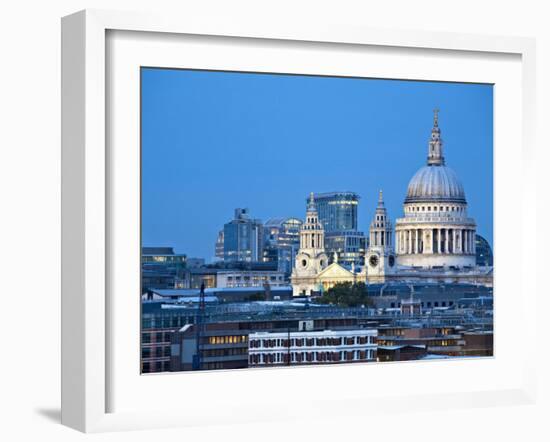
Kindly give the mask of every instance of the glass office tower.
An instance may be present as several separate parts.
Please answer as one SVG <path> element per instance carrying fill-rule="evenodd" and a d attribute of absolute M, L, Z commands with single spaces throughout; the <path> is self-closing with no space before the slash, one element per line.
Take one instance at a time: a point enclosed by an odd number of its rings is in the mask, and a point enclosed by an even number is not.
<path fill-rule="evenodd" d="M 279 271 L 283 271 L 287 277 L 289 276 L 294 266 L 295 257 L 300 245 L 300 230 L 302 226 L 302 221 L 296 218 L 271 218 L 264 225 L 264 233 L 265 237 L 264 246 L 264 261 L 271 262 L 277 262 Z"/>
<path fill-rule="evenodd" d="M 358 226 L 357 221 L 357 209 L 360 197 L 356 192 L 332 192 L 328 193 L 323 193 L 313 194 L 317 208 L 319 219 L 324 228 L 325 233 L 337 231 L 356 231 Z"/>
<path fill-rule="evenodd" d="M 263 225 L 261 221 L 249 218 L 249 213 L 248 209 L 237 208 L 235 211 L 235 216 L 233 220 L 224 225 L 223 241 L 224 261 L 243 261 L 248 262 L 261 260 L 263 251 Z"/>
<path fill-rule="evenodd" d="M 344 191 L 338 192 L 319 193 L 314 194 L 314 198 L 319 216 L 319 221 L 323 225 L 325 232 L 325 250 L 330 260 L 332 260 L 336 251 L 340 263 L 345 266 L 362 266 L 364 263 L 364 256 L 367 245 L 367 239 L 363 232 L 358 231 L 358 217 L 357 212 L 360 196 L 355 192 Z"/>

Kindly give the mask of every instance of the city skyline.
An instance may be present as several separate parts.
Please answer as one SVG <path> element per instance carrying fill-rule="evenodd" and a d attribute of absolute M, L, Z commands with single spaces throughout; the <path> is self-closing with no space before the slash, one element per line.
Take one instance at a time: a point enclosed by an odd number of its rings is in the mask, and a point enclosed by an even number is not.
<path fill-rule="evenodd" d="M 142 177 L 142 246 L 173 246 L 178 252 L 211 260 L 218 231 L 231 219 L 235 207 L 249 208 L 251 217 L 264 221 L 276 217 L 295 217 L 303 220 L 306 196 L 311 192 L 353 191 L 361 196 L 358 208 L 358 229 L 366 232 L 376 208 L 378 192 L 382 188 L 391 220 L 401 217 L 408 182 L 416 170 L 425 163 L 433 109 L 438 106 L 447 162 L 461 178 L 464 185 L 471 215 L 478 223 L 478 233 L 492 243 L 492 85 L 481 85 L 362 79 L 151 69 L 142 69 Z"/>

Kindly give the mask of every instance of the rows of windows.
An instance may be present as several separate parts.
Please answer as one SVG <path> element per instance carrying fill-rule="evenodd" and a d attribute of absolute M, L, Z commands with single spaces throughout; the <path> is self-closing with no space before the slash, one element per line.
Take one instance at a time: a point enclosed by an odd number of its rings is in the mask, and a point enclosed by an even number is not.
<path fill-rule="evenodd" d="M 237 344 L 244 343 L 248 342 L 248 336 L 246 335 L 231 335 L 229 336 L 214 336 L 208 337 L 208 344 Z"/>
<path fill-rule="evenodd" d="M 456 340 L 432 340 L 428 342 L 429 347 L 430 346 L 454 346 L 459 345 L 459 342 Z"/>
<path fill-rule="evenodd" d="M 454 339 L 433 339 L 431 340 L 425 341 L 428 346 L 438 347 L 445 346 L 454 346 L 459 345 L 458 340 Z M 388 337 L 388 338 L 379 340 L 378 343 L 379 346 L 390 346 L 402 344 L 404 343 L 400 340 L 396 341 Z M 413 339 L 414 342 L 414 338 Z"/>
<path fill-rule="evenodd" d="M 337 362 L 341 362 L 366 360 L 370 360 L 374 358 L 374 350 L 352 350 L 350 351 L 334 351 L 312 352 L 294 352 L 288 353 L 278 352 L 274 353 L 252 354 L 249 357 L 249 365 L 268 364 L 276 364 L 280 363 L 284 364 L 293 363 Z"/>
<path fill-rule="evenodd" d="M 148 361 L 142 363 L 142 373 L 161 372 L 170 371 L 170 362 L 168 361 L 162 361 L 148 362 Z"/>
<path fill-rule="evenodd" d="M 151 347 L 142 347 L 141 351 L 141 355 L 142 359 L 159 358 L 166 357 L 170 357 L 170 345 L 165 346 Z"/>
<path fill-rule="evenodd" d="M 465 213 L 465 208 L 458 206 L 408 206 L 406 210 L 410 212 L 429 211 L 427 212 L 436 211 L 443 212 L 450 212 Z"/>
<path fill-rule="evenodd" d="M 227 281 L 235 281 L 240 282 L 241 280 L 248 281 L 267 281 L 268 279 L 271 281 L 278 281 L 276 280 L 282 281 L 284 276 L 280 275 L 262 275 L 250 276 L 246 275 L 244 276 L 227 276 Z"/>
<path fill-rule="evenodd" d="M 201 352 L 203 357 L 220 357 L 240 355 L 244 355 L 248 353 L 248 349 L 245 347 L 234 347 L 230 348 L 225 348 L 211 349 L 205 350 Z"/>
<path fill-rule="evenodd" d="M 225 367 L 223 362 L 213 362 L 211 363 L 207 363 L 203 364 L 203 369 L 210 370 L 221 369 L 225 368 Z"/>
<path fill-rule="evenodd" d="M 380 331 L 379 329 L 379 334 L 378 343 L 380 343 L 380 336 L 403 336 L 405 333 L 405 329 L 381 329 Z"/>
<path fill-rule="evenodd" d="M 296 347 L 329 346 L 352 345 L 357 345 L 374 344 L 374 337 L 370 336 L 353 336 L 351 337 L 322 337 L 300 338 L 291 338 L 289 343 L 289 338 L 257 339 L 252 339 L 250 342 L 250 348 L 258 348 L 262 347 L 266 348 L 285 347 Z"/>
<path fill-rule="evenodd" d="M 157 329 L 166 329 L 171 328 L 173 329 L 180 328 L 189 323 L 192 324 L 194 321 L 194 316 L 172 315 L 160 316 L 144 315 L 142 318 L 142 330 Z"/>
<path fill-rule="evenodd" d="M 421 307 L 431 308 L 434 307 L 450 307 L 454 306 L 454 301 L 436 301 L 432 302 L 431 301 L 427 302 L 421 302 Z M 391 308 L 400 308 L 401 306 L 401 302 L 397 303 L 393 302 L 389 304 Z"/>
<path fill-rule="evenodd" d="M 142 343 L 145 344 L 155 343 L 162 342 L 170 342 L 170 337 L 173 332 L 171 331 L 158 331 L 156 332 L 148 332 L 142 333 Z"/>

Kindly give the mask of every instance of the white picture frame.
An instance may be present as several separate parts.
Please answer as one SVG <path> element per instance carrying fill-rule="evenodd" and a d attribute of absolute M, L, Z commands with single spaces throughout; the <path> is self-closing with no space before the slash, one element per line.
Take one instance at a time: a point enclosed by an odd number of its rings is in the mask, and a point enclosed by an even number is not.
<path fill-rule="evenodd" d="M 109 246 L 117 229 L 110 229 L 113 199 L 110 193 L 110 168 L 106 133 L 108 81 L 106 74 L 108 52 L 106 38 L 108 32 L 146 32 L 167 35 L 216 36 L 229 39 L 241 38 L 275 42 L 342 45 L 375 47 L 382 51 L 392 48 L 415 49 L 474 54 L 481 60 L 485 54 L 505 54 L 521 58 L 521 122 L 521 140 L 517 150 L 522 162 L 523 179 L 519 194 L 522 202 L 521 221 L 518 235 L 525 236 L 535 221 L 536 193 L 528 190 L 535 189 L 534 158 L 535 134 L 535 41 L 527 38 L 367 29 L 324 24 L 320 26 L 309 24 L 297 27 L 281 24 L 239 22 L 219 23 L 195 17 L 172 17 L 109 11 L 87 10 L 63 18 L 62 25 L 62 363 L 62 423 L 85 432 L 195 425 L 207 425 L 212 418 L 225 419 L 220 409 L 212 408 L 210 416 L 198 403 L 195 412 L 157 404 L 153 409 L 115 410 L 109 402 L 109 394 L 114 387 L 111 374 L 113 356 L 108 329 L 116 319 L 110 309 Z M 361 414 L 418 406 L 428 409 L 496 405 L 500 403 L 533 403 L 535 395 L 535 364 L 534 339 L 536 323 L 523 319 L 522 328 L 524 346 L 520 373 L 508 384 L 496 388 L 410 395 L 392 393 L 373 400 L 367 396 L 352 396 L 330 392 L 325 400 L 312 399 L 314 413 L 322 416 L 324 406 L 334 400 L 339 405 L 330 412 Z M 243 422 L 294 417 L 292 411 L 245 403 L 246 395 L 234 399 L 236 408 L 243 413 Z M 522 277 L 518 305 L 520 312 L 536 302 L 536 287 L 534 278 Z M 521 274 L 526 275 L 528 257 L 534 255 L 532 242 L 520 241 Z M 228 373 L 193 373 L 193 383 L 207 381 L 214 386 Z M 330 376 L 341 367 L 315 368 Z M 504 260 L 506 251 L 495 248 L 495 258 Z M 359 377 L 358 369 L 354 366 L 345 376 Z M 246 370 L 234 375 L 245 380 L 250 374 Z M 454 371 L 468 370 L 467 365 L 453 366 Z M 262 383 L 274 371 L 263 371 Z M 171 376 L 154 376 L 164 379 L 164 390 Z M 289 370 L 281 370 L 282 376 L 289 377 Z"/>

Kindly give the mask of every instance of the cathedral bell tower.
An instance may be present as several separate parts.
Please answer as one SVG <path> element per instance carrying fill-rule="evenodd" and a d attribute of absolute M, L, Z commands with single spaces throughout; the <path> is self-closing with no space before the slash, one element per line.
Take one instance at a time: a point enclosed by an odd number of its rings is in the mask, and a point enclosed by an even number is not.
<path fill-rule="evenodd" d="M 310 296 L 313 292 L 318 291 L 317 275 L 328 266 L 328 258 L 325 253 L 324 244 L 324 230 L 318 219 L 318 215 L 313 193 L 311 193 L 306 212 L 306 219 L 300 231 L 300 248 L 296 256 L 295 263 L 291 278 L 293 287 L 293 296 L 306 295 Z"/>
<path fill-rule="evenodd" d="M 391 222 L 388 218 L 386 209 L 384 204 L 382 191 L 380 189 L 378 203 L 375 214 L 370 226 L 369 245 L 365 255 L 365 263 L 367 282 L 384 282 L 387 275 L 392 275 L 395 271 L 395 256 L 393 246 L 393 230 Z"/>

